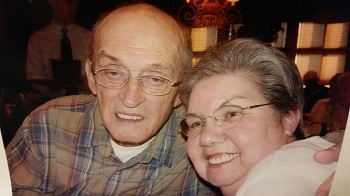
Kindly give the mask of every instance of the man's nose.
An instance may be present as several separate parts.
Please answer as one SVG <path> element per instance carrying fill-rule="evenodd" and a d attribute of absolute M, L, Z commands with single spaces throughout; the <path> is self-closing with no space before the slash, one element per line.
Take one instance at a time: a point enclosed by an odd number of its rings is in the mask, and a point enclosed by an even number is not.
<path fill-rule="evenodd" d="M 140 87 L 140 82 L 138 79 L 130 78 L 129 78 L 127 82 L 123 88 L 122 88 L 120 93 L 119 96 L 120 98 L 123 102 L 126 107 L 132 108 L 136 107 L 145 101 L 145 98 L 144 93 L 141 86 Z"/>

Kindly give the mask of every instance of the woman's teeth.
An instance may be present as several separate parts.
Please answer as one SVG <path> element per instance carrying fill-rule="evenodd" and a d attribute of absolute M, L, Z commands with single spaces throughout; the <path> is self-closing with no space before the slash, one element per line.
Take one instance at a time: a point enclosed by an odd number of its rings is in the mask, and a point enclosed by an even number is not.
<path fill-rule="evenodd" d="M 223 154 L 222 156 L 213 158 L 210 158 L 209 161 L 210 164 L 220 164 L 226 162 L 227 162 L 234 159 L 240 155 L 240 153 L 235 153 L 233 154 Z"/>

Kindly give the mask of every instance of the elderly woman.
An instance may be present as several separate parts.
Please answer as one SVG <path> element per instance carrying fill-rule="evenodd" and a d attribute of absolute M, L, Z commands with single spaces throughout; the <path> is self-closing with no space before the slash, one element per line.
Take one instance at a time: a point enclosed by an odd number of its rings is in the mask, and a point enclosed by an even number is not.
<path fill-rule="evenodd" d="M 295 64 L 279 51 L 254 40 L 244 39 L 238 39 L 231 42 L 222 43 L 208 50 L 195 67 L 187 72 L 180 91 L 180 97 L 184 104 L 187 111 L 185 119 L 181 123 L 181 129 L 187 137 L 187 152 L 197 172 L 203 179 L 220 188 L 224 195 L 313 195 L 320 184 L 335 170 L 336 164 L 322 165 L 313 161 L 313 156 L 316 151 L 327 148 L 334 145 L 319 137 L 315 137 L 303 140 L 302 121 L 303 96 L 302 81 Z"/>

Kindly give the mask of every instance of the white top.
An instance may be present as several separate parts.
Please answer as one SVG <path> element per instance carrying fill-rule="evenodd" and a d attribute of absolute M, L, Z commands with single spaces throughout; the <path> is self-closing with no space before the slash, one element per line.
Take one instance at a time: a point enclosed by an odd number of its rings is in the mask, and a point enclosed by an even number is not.
<path fill-rule="evenodd" d="M 114 152 L 114 154 L 124 163 L 130 159 L 134 157 L 140 153 L 148 147 L 155 137 L 154 137 L 150 139 L 150 140 L 143 144 L 138 146 L 125 147 L 125 146 L 118 145 L 115 141 L 111 140 L 110 139 Z"/>
<path fill-rule="evenodd" d="M 329 196 L 348 195 L 349 195 L 350 191 L 350 155 L 349 157 L 350 151 L 350 115 L 348 115 L 347 124 L 346 126 L 344 139 L 342 145 L 339 159 L 338 163 L 337 170 L 334 177 Z M 350 112 L 350 107 L 349 109 L 349 114 Z"/>
<path fill-rule="evenodd" d="M 11 184 L 10 176 L 8 167 L 7 160 L 3 143 L 2 135 L 1 134 L 1 129 L 0 132 L 0 172 L 1 176 L 0 189 L 0 194 L 3 195 L 8 195 L 8 196 L 12 195 Z"/>
<path fill-rule="evenodd" d="M 331 174 L 336 168 L 336 163 L 326 165 L 317 163 L 313 158 L 314 153 L 319 150 L 328 148 L 334 144 L 327 141 L 317 136 L 308 139 L 297 141 L 284 146 L 263 160 L 250 171 L 245 182 L 238 191 L 237 195 L 251 196 L 255 195 L 264 196 L 281 196 L 279 195 L 288 196 L 307 196 L 314 195 L 317 189 Z"/>

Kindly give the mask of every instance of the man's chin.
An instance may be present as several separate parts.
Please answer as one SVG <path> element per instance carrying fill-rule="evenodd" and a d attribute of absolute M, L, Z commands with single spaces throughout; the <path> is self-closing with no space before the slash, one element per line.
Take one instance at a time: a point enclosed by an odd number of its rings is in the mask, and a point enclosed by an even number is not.
<path fill-rule="evenodd" d="M 152 137 L 153 136 L 147 137 L 149 138 L 143 137 L 138 136 L 140 135 L 131 135 L 123 137 L 120 137 L 120 135 L 115 135 L 115 138 L 111 133 L 111 136 L 115 142 L 119 145 L 124 146 L 138 146 L 143 144 L 149 141 Z"/>
<path fill-rule="evenodd" d="M 147 142 L 149 140 L 134 141 L 120 141 L 114 140 L 118 145 L 126 147 L 138 146 L 143 144 Z"/>

